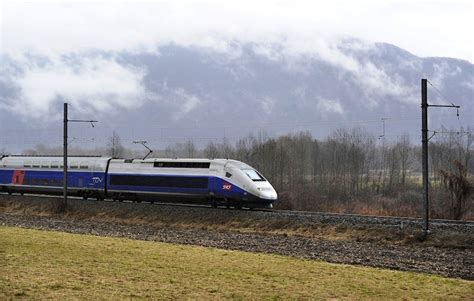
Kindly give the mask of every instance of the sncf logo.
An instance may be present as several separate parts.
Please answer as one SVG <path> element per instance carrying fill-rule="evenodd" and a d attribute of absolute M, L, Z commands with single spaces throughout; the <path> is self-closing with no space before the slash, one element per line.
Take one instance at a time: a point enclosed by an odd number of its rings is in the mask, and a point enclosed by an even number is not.
<path fill-rule="evenodd" d="M 227 191 L 231 190 L 232 186 L 231 184 L 225 183 L 224 183 L 222 187 L 223 190 L 229 190 Z"/>

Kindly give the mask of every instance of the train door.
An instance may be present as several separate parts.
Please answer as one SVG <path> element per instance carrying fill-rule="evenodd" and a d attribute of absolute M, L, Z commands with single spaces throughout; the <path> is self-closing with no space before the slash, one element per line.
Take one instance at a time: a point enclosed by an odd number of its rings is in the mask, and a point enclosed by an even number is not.
<path fill-rule="evenodd" d="M 208 193 L 212 195 L 215 190 L 215 177 L 211 176 L 210 178 L 209 176 L 208 185 Z"/>
<path fill-rule="evenodd" d="M 209 170 L 208 181 L 208 193 L 211 198 L 214 198 L 216 195 L 216 190 L 217 192 L 216 185 L 216 171 L 214 168 L 210 168 Z"/>

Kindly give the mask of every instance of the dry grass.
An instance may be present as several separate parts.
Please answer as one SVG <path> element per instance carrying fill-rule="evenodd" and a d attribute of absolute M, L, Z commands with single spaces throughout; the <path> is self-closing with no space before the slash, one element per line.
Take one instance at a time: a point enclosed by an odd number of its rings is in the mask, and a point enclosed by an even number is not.
<path fill-rule="evenodd" d="M 339 224 L 326 224 L 322 223 L 308 224 L 295 223 L 292 218 L 273 219 L 269 220 L 249 217 L 243 217 L 229 218 L 225 215 L 205 214 L 201 215 L 193 214 L 171 214 L 167 215 L 150 213 L 142 210 L 126 210 L 122 208 L 105 208 L 99 209 L 92 206 L 84 206 L 69 208 L 67 212 L 59 215 L 55 213 L 49 201 L 43 202 L 1 201 L 0 206 L 0 213 L 53 217 L 63 219 L 96 221 L 101 222 L 110 222 L 133 225 L 145 225 L 153 227 L 162 227 L 180 229 L 197 229 L 221 231 L 231 231 L 247 233 L 256 233 L 279 234 L 331 240 L 345 240 L 375 242 L 383 241 L 400 244 L 419 244 L 450 248 L 472 248 L 473 234 L 445 232 L 441 233 L 433 233 L 428 241 L 420 242 L 419 237 L 421 232 L 416 229 L 400 229 L 396 227 L 386 228 L 368 225 L 350 226 Z"/>
<path fill-rule="evenodd" d="M 162 299 L 271 299 L 307 298 L 322 299 L 334 298 L 349 299 L 412 299 L 417 298 L 440 299 L 471 299 L 474 294 L 474 282 L 422 274 L 324 263 L 281 256 L 230 251 L 208 248 L 129 240 L 4 227 L 0 227 L 0 251 L 1 263 L 0 286 L 0 298 L 75 299 L 157 298 Z"/>

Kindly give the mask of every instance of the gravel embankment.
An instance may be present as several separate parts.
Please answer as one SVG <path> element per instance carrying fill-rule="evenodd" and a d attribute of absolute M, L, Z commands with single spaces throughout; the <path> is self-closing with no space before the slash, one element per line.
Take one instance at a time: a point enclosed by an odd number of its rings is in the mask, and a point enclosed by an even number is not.
<path fill-rule="evenodd" d="M 306 213 L 301 213 L 274 211 L 229 210 L 224 208 L 214 209 L 202 207 L 193 207 L 178 205 L 101 201 L 89 200 L 85 201 L 77 198 L 71 198 L 67 206 L 70 212 L 81 212 L 86 216 L 94 215 L 101 212 L 105 212 L 109 215 L 129 217 L 133 215 L 148 218 L 152 217 L 163 223 L 174 223 L 178 221 L 190 221 L 210 223 L 231 222 L 258 224 L 261 220 L 264 230 L 277 227 L 285 228 L 289 227 L 294 228 L 302 227 L 307 228 L 317 228 L 323 225 L 334 225 L 353 228 L 390 229 L 409 231 L 419 231 L 422 227 L 422 221 L 411 219 L 406 220 L 398 218 L 366 217 L 362 216 Z M 58 199 L 49 197 L 27 196 L 0 194 L 0 205 L 17 203 L 26 208 L 35 208 L 35 210 L 51 210 L 51 203 Z M 464 224 L 442 223 L 431 221 L 430 230 L 435 233 L 448 232 L 474 234 L 474 223 Z"/>
<path fill-rule="evenodd" d="M 226 219 L 241 223 L 250 222 L 254 219 L 263 219 L 269 223 L 278 223 L 282 228 L 286 225 L 294 227 L 300 223 L 319 225 L 337 223 L 347 225 L 360 226 L 357 221 L 346 219 L 336 221 L 337 217 L 307 216 L 280 216 L 266 212 L 253 212 L 233 210 L 214 210 L 206 208 L 163 206 L 156 206 L 148 204 L 137 204 L 70 200 L 70 212 L 81 212 L 82 215 L 70 214 L 59 216 L 41 216 L 30 214 L 31 206 L 37 210 L 48 206 L 44 199 L 22 198 L 18 196 L 8 197 L 1 196 L 0 207 L 6 208 L 14 202 L 23 202 L 23 212 L 13 212 L 0 211 L 0 225 L 69 232 L 74 233 L 127 238 L 172 243 L 196 245 L 234 250 L 271 253 L 326 261 L 336 263 L 354 264 L 408 271 L 422 272 L 474 280 L 474 248 L 444 248 L 432 247 L 419 244 L 407 245 L 375 241 L 368 242 L 345 240 L 330 240 L 299 236 L 271 234 L 263 232 L 257 233 L 246 233 L 231 231 L 200 229 L 195 227 L 189 229 L 177 227 L 179 219 L 187 220 L 194 219 L 205 221 L 221 221 Z M 134 219 L 141 216 L 145 217 L 154 216 L 161 223 L 151 224 L 128 223 L 124 221 L 132 210 Z M 102 221 L 96 217 L 107 212 L 125 218 L 121 220 L 112 220 Z M 94 212 L 94 218 L 89 218 L 87 212 Z M 388 227 L 399 227 L 395 224 Z"/>
<path fill-rule="evenodd" d="M 413 247 L 361 242 L 317 240 L 306 238 L 281 235 L 271 235 L 200 230 L 181 230 L 169 228 L 157 228 L 146 225 L 128 225 L 108 222 L 104 223 L 92 221 L 78 220 L 67 220 L 36 216 L 21 216 L 0 214 L 0 224 L 4 226 L 10 226 L 97 235 L 156 241 L 171 243 L 196 245 L 234 250 L 271 253 L 321 260 L 337 263 L 356 264 L 401 270 L 432 273 L 452 277 L 459 277 L 474 280 L 474 253 L 470 250 L 445 249 L 430 247 Z"/>

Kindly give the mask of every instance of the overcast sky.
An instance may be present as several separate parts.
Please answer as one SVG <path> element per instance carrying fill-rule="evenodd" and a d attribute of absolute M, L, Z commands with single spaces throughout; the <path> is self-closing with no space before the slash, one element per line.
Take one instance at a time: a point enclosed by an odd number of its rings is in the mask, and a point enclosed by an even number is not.
<path fill-rule="evenodd" d="M 163 1 L 140 1 L 0 0 L 0 129 L 5 129 L 8 119 L 31 128 L 56 123 L 61 119 L 62 102 L 66 100 L 74 109 L 75 116 L 93 116 L 103 121 L 116 116 L 125 116 L 128 111 L 141 107 L 150 108 L 154 106 L 168 108 L 167 114 L 177 120 L 184 120 L 208 101 L 205 95 L 198 95 L 184 85 L 167 87 L 166 82 L 154 90 L 146 85 L 146 79 L 150 72 L 150 66 L 126 61 L 131 57 L 146 57 L 140 54 L 160 55 L 160 47 L 171 44 L 181 47 L 195 46 L 209 49 L 239 61 L 239 47 L 251 42 L 253 51 L 270 59 L 315 57 L 350 74 L 368 96 L 375 90 L 374 99 L 385 99 L 389 96 L 402 101 L 418 102 L 419 89 L 396 74 L 392 76 L 376 64 L 361 61 L 339 48 L 342 40 L 352 42 L 344 44 L 360 50 L 372 49 L 374 42 L 383 42 L 393 44 L 421 57 L 436 56 L 452 57 L 474 62 L 474 0 L 415 0 L 373 1 L 363 0 L 343 1 L 333 0 L 319 1 L 277 0 Z M 432 66 L 436 72 L 431 81 L 442 89 L 446 77 L 467 73 L 464 85 L 474 91 L 474 77 L 470 70 L 451 69 L 449 64 Z M 339 100 L 318 97 L 307 101 L 315 104 L 317 110 L 344 116 L 345 110 Z M 264 95 L 256 95 L 267 112 L 271 112 L 273 100 Z M 171 110 L 168 102 L 177 103 Z M 415 63 L 403 61 L 407 65 Z"/>
<path fill-rule="evenodd" d="M 305 47 L 305 41 L 323 39 L 333 39 L 350 36 L 373 42 L 385 42 L 394 44 L 420 56 L 447 56 L 474 61 L 474 1 L 437 0 L 366 1 L 362 0 L 352 1 L 242 1 L 137 1 L 36 1 L 2 0 L 1 5 L 1 52 L 17 58 L 25 53 L 50 56 L 98 50 L 113 51 L 155 51 L 160 44 L 172 42 L 183 45 L 198 45 L 224 49 L 229 41 L 270 43 L 279 42 L 295 43 L 295 47 Z"/>
<path fill-rule="evenodd" d="M 76 1 L 44 1 L 0 0 L 1 35 L 0 42 L 0 109 L 22 117 L 24 121 L 32 119 L 42 121 L 44 116 L 52 116 L 51 120 L 60 119 L 59 104 L 65 99 L 84 113 L 99 112 L 108 115 L 139 106 L 149 100 L 160 102 L 165 98 L 156 91 L 150 91 L 144 84 L 149 66 L 129 64 L 121 58 L 126 54 L 138 55 L 146 53 L 159 55 L 161 46 L 172 44 L 183 47 L 194 46 L 202 47 L 238 58 L 240 45 L 252 43 L 254 50 L 268 57 L 283 56 L 313 55 L 330 64 L 341 67 L 360 79 L 360 85 L 369 84 L 369 88 L 379 90 L 386 86 L 397 92 L 406 91 L 375 66 L 361 63 L 339 49 L 339 41 L 355 38 L 350 47 L 372 48 L 374 42 L 384 42 L 393 44 L 419 56 L 447 56 L 474 62 L 473 28 L 474 12 L 474 0 L 458 1 L 423 1 L 419 0 L 379 1 L 358 0 L 354 1 L 244 1 Z M 181 86 L 172 92 L 184 99 L 183 109 L 177 116 L 184 116 L 203 102 Z"/>

